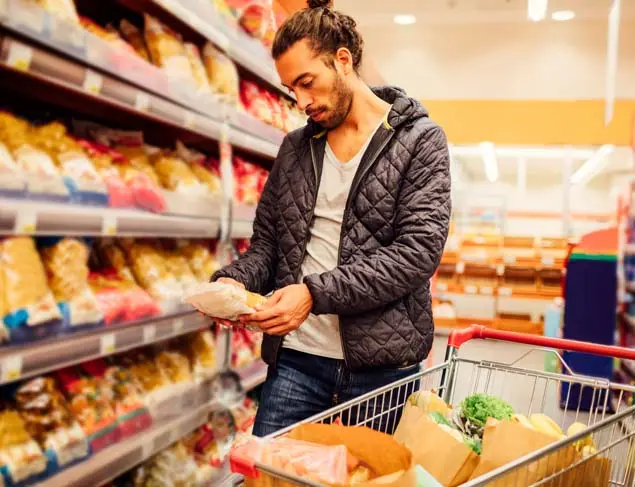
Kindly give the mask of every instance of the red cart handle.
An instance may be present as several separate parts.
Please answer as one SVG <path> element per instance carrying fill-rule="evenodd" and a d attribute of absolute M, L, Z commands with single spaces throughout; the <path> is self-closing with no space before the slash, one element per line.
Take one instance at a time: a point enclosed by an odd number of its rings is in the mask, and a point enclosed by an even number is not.
<path fill-rule="evenodd" d="M 473 325 L 461 330 L 454 330 L 450 333 L 447 346 L 458 350 L 465 342 L 475 339 L 490 339 L 510 342 L 551 348 L 568 351 L 586 353 L 605 356 L 614 358 L 635 360 L 635 349 L 591 343 L 579 341 L 539 336 L 515 332 L 510 332 L 493 329 L 480 325 Z"/>

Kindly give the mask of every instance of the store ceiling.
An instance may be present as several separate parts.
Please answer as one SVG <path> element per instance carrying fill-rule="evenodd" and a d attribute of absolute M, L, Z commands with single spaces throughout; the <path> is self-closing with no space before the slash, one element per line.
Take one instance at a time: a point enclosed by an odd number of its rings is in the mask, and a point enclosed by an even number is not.
<path fill-rule="evenodd" d="M 335 8 L 353 15 L 360 27 L 394 26 L 393 17 L 397 14 L 414 14 L 417 18 L 417 23 L 428 24 L 464 23 L 519 22 L 527 22 L 527 0 L 396 0 L 375 2 L 370 9 L 367 0 L 334 0 Z M 613 0 L 549 0 L 549 12 L 564 10 L 571 10 L 575 12 L 577 20 L 606 19 Z M 622 1 L 622 18 L 635 19 L 635 1 Z"/>

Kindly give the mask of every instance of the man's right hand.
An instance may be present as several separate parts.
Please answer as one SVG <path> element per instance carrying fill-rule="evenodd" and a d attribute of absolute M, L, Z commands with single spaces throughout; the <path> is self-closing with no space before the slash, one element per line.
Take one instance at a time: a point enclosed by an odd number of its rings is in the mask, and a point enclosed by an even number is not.
<path fill-rule="evenodd" d="M 219 278 L 216 282 L 222 283 L 234 286 L 244 290 L 245 286 L 237 281 L 233 279 L 229 278 Z M 215 322 L 223 326 L 230 327 L 236 326 L 240 326 L 240 322 L 233 322 L 229 320 L 215 318 L 211 317 Z"/>

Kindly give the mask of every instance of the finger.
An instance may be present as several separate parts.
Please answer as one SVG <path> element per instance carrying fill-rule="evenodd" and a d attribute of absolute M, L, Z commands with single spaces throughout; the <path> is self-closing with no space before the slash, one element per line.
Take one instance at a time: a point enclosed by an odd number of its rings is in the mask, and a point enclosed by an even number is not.
<path fill-rule="evenodd" d="M 249 321 L 252 322 L 262 322 L 281 316 L 286 310 L 282 309 L 281 305 L 275 305 L 275 306 L 253 313 L 245 317 L 241 317 L 241 322 Z"/>
<path fill-rule="evenodd" d="M 281 291 L 283 290 L 278 290 L 262 305 L 258 308 L 261 310 L 270 308 L 278 304 L 284 295 L 285 294 Z"/>
<path fill-rule="evenodd" d="M 268 329 L 285 324 L 287 322 L 281 317 L 275 317 L 265 321 L 257 321 L 259 322 L 253 321 L 243 323 L 248 326 L 255 326 L 265 331 Z"/>

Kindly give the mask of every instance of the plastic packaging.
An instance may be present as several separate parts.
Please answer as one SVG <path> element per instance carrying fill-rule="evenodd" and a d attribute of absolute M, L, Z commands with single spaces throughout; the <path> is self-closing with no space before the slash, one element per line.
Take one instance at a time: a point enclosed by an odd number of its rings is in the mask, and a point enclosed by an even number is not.
<path fill-rule="evenodd" d="M 199 241 L 179 242 L 179 252 L 187 258 L 191 269 L 194 273 L 199 281 L 208 281 L 211 277 L 220 267 L 218 260 L 207 244 Z"/>
<path fill-rule="evenodd" d="M 269 101 L 265 92 L 259 85 L 254 82 L 246 80 L 240 80 L 240 98 L 242 105 L 247 112 L 259 120 L 268 124 L 274 125 L 274 114 L 272 106 Z"/>
<path fill-rule="evenodd" d="M 254 439 L 232 450 L 232 459 L 245 458 L 248 463 L 258 462 L 311 481 L 335 485 L 347 485 L 349 480 L 347 464 L 348 451 L 345 445 L 327 446 L 281 437 L 272 439 Z"/>
<path fill-rule="evenodd" d="M 217 369 L 215 347 L 215 339 L 210 330 L 202 330 L 197 332 L 185 335 L 179 340 L 182 348 L 187 355 L 192 365 L 192 371 L 195 379 L 200 380 L 211 377 L 216 373 Z"/>
<path fill-rule="evenodd" d="M 154 168 L 163 187 L 169 190 L 189 194 L 203 194 L 207 193 L 207 187 L 199 182 L 199 181 L 188 164 L 176 154 L 165 151 L 158 151 L 150 157 Z"/>
<path fill-rule="evenodd" d="M 140 57 L 146 61 L 150 62 L 150 56 L 141 31 L 138 27 L 134 25 L 124 18 L 120 23 L 120 30 L 126 41 L 130 44 L 137 54 Z"/>
<path fill-rule="evenodd" d="M 37 443 L 28 432 L 24 421 L 18 412 L 7 404 L 3 402 L 0 406 L 0 484 L 9 487 L 23 486 L 38 480 L 46 471 L 48 460 Z"/>
<path fill-rule="evenodd" d="M 40 239 L 42 260 L 48 276 L 49 285 L 63 313 L 66 332 L 71 332 L 80 327 L 100 324 L 103 319 L 98 303 L 88 283 L 89 270 L 88 265 L 89 250 L 87 245 L 79 239 L 67 237 L 62 239 Z"/>
<path fill-rule="evenodd" d="M 193 378 L 191 373 L 189 359 L 183 354 L 174 350 L 165 350 L 158 353 L 155 360 L 157 365 L 164 373 L 172 383 L 176 384 L 180 383 L 191 382 Z"/>
<path fill-rule="evenodd" d="M 3 318 L 5 327 L 9 330 L 11 342 L 23 343 L 46 337 L 56 332 L 61 324 L 61 315 L 52 293 L 48 286 L 45 271 L 33 240 L 28 237 L 10 237 L 0 241 L 0 256 L 3 287 L 0 292 L 4 293 L 5 313 Z"/>
<path fill-rule="evenodd" d="M 27 188 L 26 180 L 24 177 L 20 168 L 13 158 L 7 147 L 0 140 L 0 195 L 5 195 L 13 197 L 25 196 Z"/>
<path fill-rule="evenodd" d="M 231 103 L 236 103 L 239 95 L 239 81 L 238 72 L 235 65 L 232 60 L 208 42 L 203 49 L 203 61 L 212 90 L 215 93 L 226 97 Z"/>
<path fill-rule="evenodd" d="M 61 20 L 71 23 L 79 23 L 79 21 L 75 6 L 72 0 L 35 0 L 35 3 L 48 12 Z"/>
<path fill-rule="evenodd" d="M 201 283 L 191 288 L 188 292 L 184 294 L 183 301 L 190 304 L 200 311 L 207 315 L 215 318 L 231 320 L 236 320 L 240 315 L 253 313 L 258 305 L 262 304 L 267 300 L 262 296 L 252 293 L 233 285 L 220 282 L 212 282 L 210 283 Z"/>
<path fill-rule="evenodd" d="M 144 34 L 146 43 L 153 63 L 163 69 L 171 79 L 184 80 L 190 82 L 195 86 L 194 76 L 191 69 L 190 62 L 186 53 L 183 43 L 176 33 L 173 32 L 154 18 L 145 14 L 145 29 Z"/>
<path fill-rule="evenodd" d="M 49 377 L 39 377 L 25 382 L 17 388 L 14 399 L 18 410 L 24 421 L 29 434 L 37 441 L 47 457 L 48 465 L 46 474 L 51 475 L 61 469 L 66 468 L 83 459 L 89 455 L 89 446 L 84 433 L 80 426 L 71 413 L 68 403 L 57 387 L 54 380 Z"/>
<path fill-rule="evenodd" d="M 188 291 L 187 290 L 198 284 L 198 280 L 190 267 L 186 256 L 181 254 L 178 249 L 173 249 L 164 247 L 163 256 L 168 270 L 176 279 L 183 293 Z"/>
<path fill-rule="evenodd" d="M 185 43 L 184 48 L 185 48 L 185 52 L 189 61 L 193 76 L 199 93 L 207 94 L 211 94 L 212 92 L 204 65 L 203 64 L 200 52 L 196 45 L 189 43 Z"/>

